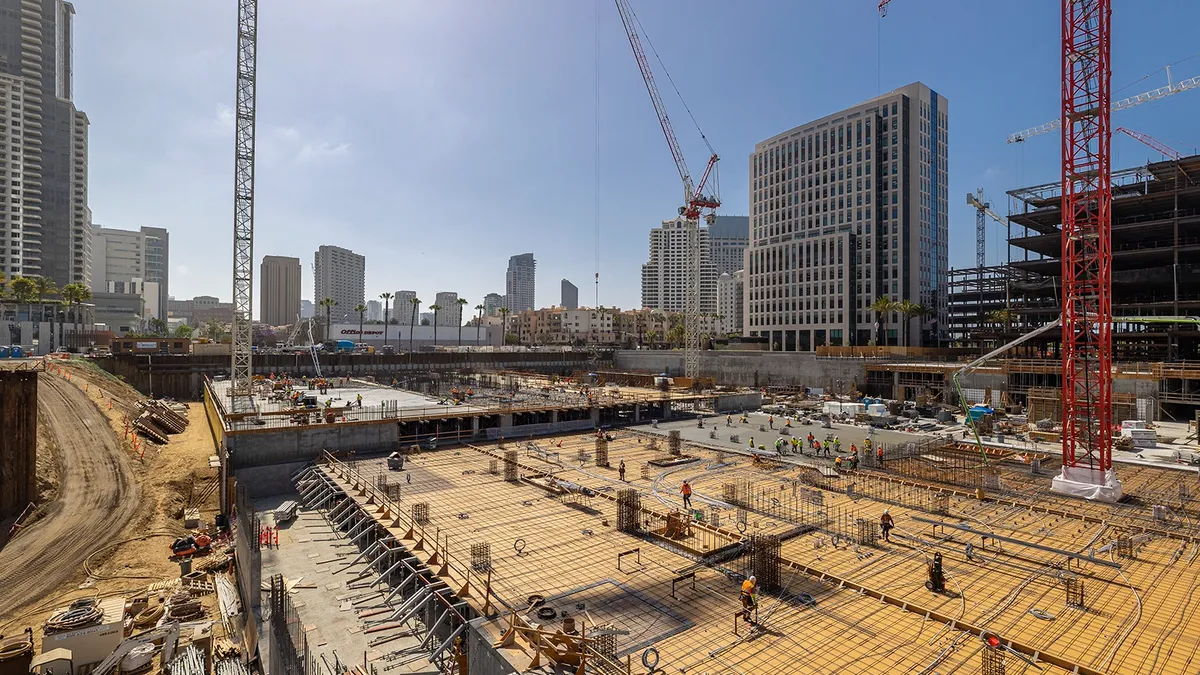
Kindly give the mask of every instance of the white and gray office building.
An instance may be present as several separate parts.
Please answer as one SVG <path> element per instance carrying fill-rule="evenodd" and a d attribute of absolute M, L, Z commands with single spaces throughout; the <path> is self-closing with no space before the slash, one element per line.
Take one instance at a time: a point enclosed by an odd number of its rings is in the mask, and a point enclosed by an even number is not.
<path fill-rule="evenodd" d="M 799 126 L 758 143 L 749 158 L 751 238 L 745 257 L 744 328 L 746 335 L 768 337 L 773 350 L 808 351 L 824 345 L 934 345 L 944 330 L 947 298 L 948 244 L 947 156 L 948 101 L 922 83 L 914 83 L 842 111 Z M 907 321 L 897 314 L 877 317 L 867 309 L 879 297 L 916 302 L 934 311 L 932 317 Z"/>

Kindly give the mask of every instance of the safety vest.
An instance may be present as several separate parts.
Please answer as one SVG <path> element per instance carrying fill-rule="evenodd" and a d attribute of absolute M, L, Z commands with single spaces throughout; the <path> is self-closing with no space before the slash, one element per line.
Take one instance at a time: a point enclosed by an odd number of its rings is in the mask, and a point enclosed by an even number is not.
<path fill-rule="evenodd" d="M 755 590 L 755 583 L 748 579 L 743 582 L 742 586 L 741 591 L 743 595 L 752 596 Z"/>
<path fill-rule="evenodd" d="M 685 482 L 682 487 L 682 494 L 689 497 L 692 493 L 692 489 L 690 485 Z"/>

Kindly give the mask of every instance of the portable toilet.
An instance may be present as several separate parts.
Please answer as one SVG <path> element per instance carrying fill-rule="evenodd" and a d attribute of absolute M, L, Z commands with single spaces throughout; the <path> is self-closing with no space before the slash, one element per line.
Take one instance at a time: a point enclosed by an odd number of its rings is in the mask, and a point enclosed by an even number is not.
<path fill-rule="evenodd" d="M 23 350 L 21 346 L 17 345 L 13 345 L 10 349 L 10 354 L 11 358 L 23 358 Z"/>
<path fill-rule="evenodd" d="M 10 353 L 9 347 L 5 346 L 0 346 L 0 358 L 8 358 Z"/>

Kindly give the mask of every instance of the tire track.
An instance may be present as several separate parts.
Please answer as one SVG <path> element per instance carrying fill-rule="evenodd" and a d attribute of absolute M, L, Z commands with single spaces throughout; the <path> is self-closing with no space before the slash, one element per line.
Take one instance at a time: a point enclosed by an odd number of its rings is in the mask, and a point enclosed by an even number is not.
<path fill-rule="evenodd" d="M 54 594 L 60 586 L 81 572 L 85 558 L 121 532 L 137 511 L 141 493 L 129 459 L 122 450 L 107 420 L 81 390 L 53 375 L 41 374 L 39 378 L 38 405 L 60 450 L 61 476 L 57 500 L 50 505 L 44 516 L 0 551 L 0 616 L 9 615 L 20 607 Z"/>

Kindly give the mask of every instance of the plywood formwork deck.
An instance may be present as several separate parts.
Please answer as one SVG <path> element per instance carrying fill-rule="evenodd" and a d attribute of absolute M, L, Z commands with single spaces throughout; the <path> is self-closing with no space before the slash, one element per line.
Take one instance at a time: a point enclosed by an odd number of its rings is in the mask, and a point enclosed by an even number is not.
<path fill-rule="evenodd" d="M 977 633 L 990 630 L 1038 659 L 1036 669 L 1007 653 L 1007 672 L 1160 673 L 1184 675 L 1200 671 L 1194 589 L 1200 583 L 1196 544 L 1184 523 L 1190 502 L 1179 506 L 1178 523 L 1149 517 L 1151 499 L 1114 507 L 1078 501 L 1047 493 L 1049 478 L 1029 476 L 1026 468 L 1007 466 L 1001 470 L 1001 490 L 984 495 L 865 471 L 837 475 L 785 462 L 761 464 L 743 456 L 684 446 L 697 462 L 642 472 L 642 465 L 665 456 L 665 443 L 652 451 L 646 436 L 624 433 L 608 443 L 611 468 L 594 466 L 595 439 L 590 434 L 541 439 L 535 452 L 525 444 L 470 446 L 420 455 L 410 460 L 412 483 L 402 482 L 400 505 L 427 502 L 431 515 L 422 532 L 391 526 L 394 536 L 422 540 L 427 558 L 436 542 L 443 560 L 470 561 L 470 544 L 490 544 L 492 592 L 509 608 L 524 609 L 531 594 L 543 595 L 582 621 L 616 624 L 632 632 L 619 643 L 623 652 L 634 653 L 652 642 L 669 669 L 714 673 L 759 672 L 980 672 L 983 647 Z M 763 597 L 760 612 L 767 630 L 733 635 L 738 586 L 724 573 L 743 570 L 737 560 L 710 567 L 696 565 L 697 556 L 742 538 L 736 507 L 722 500 L 728 483 L 744 483 L 769 497 L 746 510 L 744 534 L 783 533 L 783 594 Z M 616 531 L 615 489 L 636 487 L 648 518 L 660 518 L 680 506 L 678 487 L 685 477 L 694 486 L 696 507 L 708 519 L 717 514 L 721 525 L 700 527 L 671 547 Z M 1179 483 L 1196 483 L 1195 472 L 1121 467 L 1128 492 L 1155 496 L 1179 495 Z M 548 476 L 596 491 L 594 496 L 555 496 L 527 481 L 512 483 L 489 471 L 491 462 L 517 449 L 523 477 L 541 480 Z M 898 522 L 892 541 L 860 546 L 849 539 L 845 521 L 864 518 L 874 523 L 886 507 Z M 797 528 L 810 512 L 794 497 L 799 489 L 821 493 L 823 511 L 840 515 L 813 528 Z M 927 561 L 935 551 L 943 554 L 949 592 L 936 595 L 925 588 Z M 1084 608 L 1067 606 L 1064 575 L 1077 577 L 1084 589 Z M 401 479 L 380 462 L 358 461 L 359 475 Z M 672 597 L 671 579 L 695 570 L 696 590 L 683 583 Z M 1076 561 L 1053 551 L 1090 555 L 1119 567 Z M 1045 548 L 1026 546 L 959 530 L 958 525 Z M 472 600 L 478 611 L 487 603 L 476 572 Z M 617 554 L 638 547 L 642 563 L 627 556 L 617 570 Z M 509 659 L 520 668 L 530 656 L 507 648 Z M 456 588 L 465 581 L 452 562 L 447 573 Z M 502 616 L 488 625 L 498 639 L 506 624 Z M 627 484 L 618 480 L 616 466 L 625 459 Z M 817 600 L 812 607 L 797 600 L 804 592 Z M 941 521 L 949 526 L 936 527 L 919 519 Z"/>

